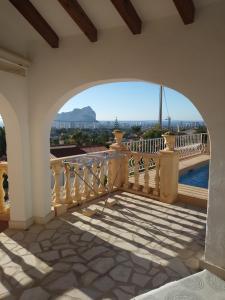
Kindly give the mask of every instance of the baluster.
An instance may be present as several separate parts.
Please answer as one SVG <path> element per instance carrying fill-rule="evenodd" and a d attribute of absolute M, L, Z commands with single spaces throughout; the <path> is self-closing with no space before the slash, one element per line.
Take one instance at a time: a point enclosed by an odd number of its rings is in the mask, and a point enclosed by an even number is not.
<path fill-rule="evenodd" d="M 98 183 L 99 185 L 98 178 L 98 173 L 97 164 L 95 161 L 92 166 L 92 172 L 93 174 L 92 178 L 93 182 L 93 193 L 91 193 L 95 196 L 98 195 Z"/>
<path fill-rule="evenodd" d="M 4 167 L 0 165 L 0 213 L 4 213 L 6 209 L 5 208 L 5 191 L 3 187 L 3 183 L 4 179 L 3 175 L 7 172 L 6 171 Z"/>
<path fill-rule="evenodd" d="M 74 201 L 78 204 L 81 204 L 81 198 L 80 185 L 81 187 L 80 183 L 81 179 L 79 176 L 81 176 L 80 173 L 80 169 L 78 164 L 77 163 L 74 167 L 74 172 L 75 174 L 73 186 L 74 192 L 74 199 L 73 197 Z"/>
<path fill-rule="evenodd" d="M 129 188 L 130 184 L 129 183 L 129 163 L 130 155 L 126 155 L 124 159 L 125 167 L 124 165 L 124 169 L 125 175 L 124 173 L 125 178 L 124 176 L 125 179 L 123 187 L 125 188 Z"/>
<path fill-rule="evenodd" d="M 134 183 L 133 188 L 134 190 L 138 190 L 140 189 L 139 180 L 139 162 L 138 155 L 135 155 L 134 158 Z"/>
<path fill-rule="evenodd" d="M 143 157 L 145 170 L 144 173 L 144 185 L 143 192 L 148 194 L 150 189 L 149 184 L 149 170 L 148 165 L 149 167 L 149 161 L 147 157 L 145 157 L 144 159 Z"/>
<path fill-rule="evenodd" d="M 59 162 L 53 162 L 51 168 L 52 168 L 52 172 L 54 180 L 54 186 L 52 194 L 52 199 L 55 204 L 59 204 L 61 203 L 60 186 L 60 180 L 61 166 L 61 161 L 57 161 Z"/>
<path fill-rule="evenodd" d="M 84 166 L 83 171 L 84 169 L 83 179 L 84 177 L 84 186 L 83 195 L 85 200 L 83 201 L 88 201 L 90 197 L 90 190 L 89 186 L 90 182 L 89 177 L 89 171 L 87 166 Z"/>
<path fill-rule="evenodd" d="M 112 170 L 112 160 L 109 160 L 108 163 L 108 179 L 107 181 L 108 191 L 111 191 L 113 188 L 112 175 L 113 177 Z"/>
<path fill-rule="evenodd" d="M 69 163 L 65 163 L 64 166 L 64 176 L 65 180 L 64 187 L 64 203 L 68 204 L 72 204 L 73 202 L 71 195 L 70 178 L 70 167 Z"/>
<path fill-rule="evenodd" d="M 99 179 L 100 177 L 99 191 L 100 193 L 104 193 L 105 191 L 105 186 L 106 182 L 104 181 L 106 181 L 105 162 L 103 161 L 100 165 L 100 170 Z"/>
<path fill-rule="evenodd" d="M 156 169 L 155 178 L 155 188 L 153 194 L 157 196 L 159 196 L 160 186 L 160 181 L 159 166 L 159 161 L 158 158 L 155 162 L 155 171 Z"/>

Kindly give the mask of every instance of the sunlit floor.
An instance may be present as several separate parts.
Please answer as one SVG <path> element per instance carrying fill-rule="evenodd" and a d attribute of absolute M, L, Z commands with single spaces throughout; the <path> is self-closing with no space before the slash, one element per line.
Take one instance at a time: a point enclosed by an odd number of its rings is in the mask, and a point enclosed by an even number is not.
<path fill-rule="evenodd" d="M 169 205 L 128 193 L 123 192 L 114 194 L 111 198 L 117 199 L 117 204 L 111 209 L 107 208 L 103 209 L 103 202 L 97 205 L 100 213 L 91 218 L 85 217 L 74 209 L 62 217 L 53 220 L 45 226 L 35 225 L 26 231 L 7 230 L 0 234 L 0 299 L 42 299 L 120 299 L 125 300 L 160 286 L 168 282 L 182 278 L 198 271 L 198 260 L 203 253 L 205 233 L 206 213 L 204 209 L 196 208 L 183 204 Z"/>

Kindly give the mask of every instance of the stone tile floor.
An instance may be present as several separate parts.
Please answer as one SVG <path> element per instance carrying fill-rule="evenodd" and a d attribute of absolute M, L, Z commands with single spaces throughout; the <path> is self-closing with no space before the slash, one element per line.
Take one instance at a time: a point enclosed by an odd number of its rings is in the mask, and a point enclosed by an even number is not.
<path fill-rule="evenodd" d="M 168 282 L 182 278 L 195 272 L 198 268 L 198 259 L 203 253 L 205 230 L 206 214 L 205 210 L 188 206 L 184 204 L 169 205 L 125 192 L 118 192 L 110 197 L 118 200 L 118 204 L 111 209 L 107 208 L 102 212 L 103 202 L 97 205 L 100 213 L 91 218 L 83 216 L 75 209 L 61 217 L 56 218 L 46 225 L 35 225 L 26 231 L 18 231 L 8 229 L 0 234 L 0 299 L 44 300 L 49 299 L 120 299 L 125 300 L 144 292 L 158 287 Z"/>

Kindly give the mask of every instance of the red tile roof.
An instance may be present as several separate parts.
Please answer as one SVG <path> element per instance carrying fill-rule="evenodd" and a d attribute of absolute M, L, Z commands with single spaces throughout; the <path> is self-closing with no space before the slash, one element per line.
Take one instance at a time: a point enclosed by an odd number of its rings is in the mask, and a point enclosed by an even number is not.
<path fill-rule="evenodd" d="M 80 147 L 73 145 L 58 145 L 60 146 L 55 146 L 50 148 L 50 158 L 54 158 L 54 157 L 58 158 L 62 157 L 71 156 L 89 153 L 104 151 L 109 150 L 104 146 L 98 146 L 100 145 L 92 146 Z"/>

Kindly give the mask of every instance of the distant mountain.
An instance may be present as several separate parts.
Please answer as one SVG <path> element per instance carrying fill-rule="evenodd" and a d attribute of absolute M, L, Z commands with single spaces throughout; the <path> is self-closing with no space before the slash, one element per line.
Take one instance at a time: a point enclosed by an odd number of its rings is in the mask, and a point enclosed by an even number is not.
<path fill-rule="evenodd" d="M 72 111 L 59 113 L 56 118 L 55 120 L 66 121 L 77 121 L 92 122 L 96 121 L 96 114 L 94 110 L 89 106 L 88 106 L 81 109 L 76 108 Z"/>

